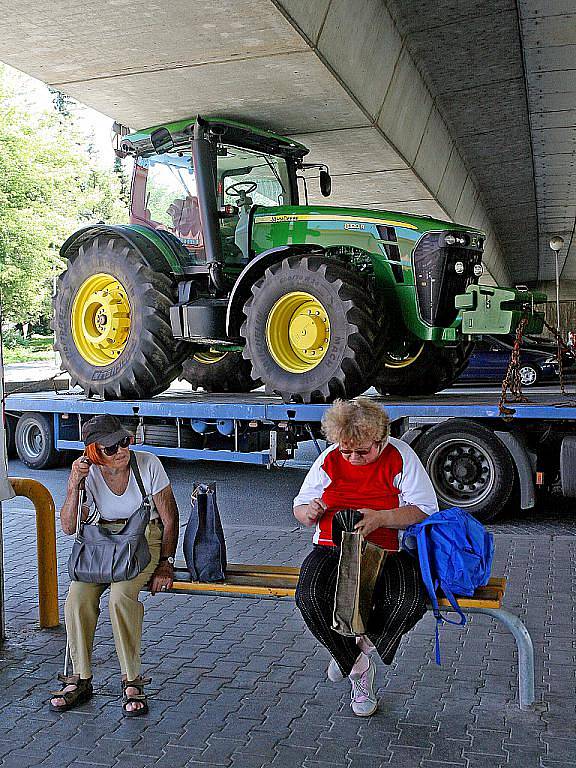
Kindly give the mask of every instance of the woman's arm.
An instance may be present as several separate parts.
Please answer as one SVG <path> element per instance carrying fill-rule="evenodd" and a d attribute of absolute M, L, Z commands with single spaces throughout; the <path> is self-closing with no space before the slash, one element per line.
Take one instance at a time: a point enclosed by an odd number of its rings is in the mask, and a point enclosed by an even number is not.
<path fill-rule="evenodd" d="M 179 517 L 178 510 L 171 485 L 167 485 L 164 489 L 153 495 L 155 505 L 163 525 L 163 532 L 160 557 L 174 557 L 178 541 L 179 525 Z M 173 565 L 162 559 L 158 564 L 152 577 L 150 588 L 153 595 L 164 588 L 170 589 L 173 583 L 174 571 Z"/>
<path fill-rule="evenodd" d="M 65 500 L 60 512 L 61 526 L 64 533 L 70 535 L 76 532 L 78 501 L 80 490 L 80 484 L 88 475 L 90 467 L 90 463 L 85 457 L 81 457 L 73 462 L 67 486 L 67 492 Z M 88 512 L 88 507 L 82 506 L 82 518 L 86 519 Z"/>
<path fill-rule="evenodd" d="M 418 506 L 412 505 L 407 505 L 395 509 L 387 510 L 374 510 L 365 508 L 359 510 L 362 514 L 362 520 L 355 527 L 363 536 L 367 536 L 379 527 L 385 527 L 393 529 L 404 529 L 411 525 L 424 520 L 427 516 Z"/>

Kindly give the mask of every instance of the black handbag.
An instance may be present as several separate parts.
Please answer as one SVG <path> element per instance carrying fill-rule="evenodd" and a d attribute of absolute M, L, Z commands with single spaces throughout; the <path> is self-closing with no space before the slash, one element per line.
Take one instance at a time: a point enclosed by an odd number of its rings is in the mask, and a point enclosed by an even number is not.
<path fill-rule="evenodd" d="M 183 544 L 183 551 L 187 567 L 193 581 L 210 582 L 224 581 L 225 577 L 227 564 L 225 540 L 216 498 L 216 484 L 200 484 L 194 483 L 191 501 L 191 513 L 186 527 Z"/>
<path fill-rule="evenodd" d="M 150 519 L 151 505 L 145 490 L 134 453 L 130 453 L 130 465 L 142 495 L 142 505 L 128 520 L 119 532 L 113 532 L 101 525 L 90 525 L 82 522 L 82 507 L 85 493 L 83 485 L 79 494 L 76 531 L 76 536 L 68 562 L 69 577 L 73 581 L 104 584 L 130 580 L 139 575 L 150 562 L 151 556 L 145 533 Z"/>

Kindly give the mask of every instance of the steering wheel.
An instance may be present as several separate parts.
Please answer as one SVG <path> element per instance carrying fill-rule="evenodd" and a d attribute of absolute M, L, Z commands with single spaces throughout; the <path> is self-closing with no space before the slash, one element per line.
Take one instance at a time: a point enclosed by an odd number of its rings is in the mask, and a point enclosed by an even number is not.
<path fill-rule="evenodd" d="M 249 194 L 257 189 L 257 183 L 252 181 L 242 181 L 231 185 L 225 190 L 226 194 L 233 198 L 240 198 Z"/>

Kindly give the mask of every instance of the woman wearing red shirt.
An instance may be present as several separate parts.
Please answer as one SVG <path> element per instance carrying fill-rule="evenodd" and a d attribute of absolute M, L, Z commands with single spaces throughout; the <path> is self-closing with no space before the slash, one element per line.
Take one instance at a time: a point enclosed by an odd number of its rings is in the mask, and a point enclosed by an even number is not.
<path fill-rule="evenodd" d="M 433 486 L 417 456 L 405 442 L 389 437 L 389 417 L 378 404 L 366 398 L 358 398 L 350 402 L 337 401 L 326 412 L 322 421 L 323 432 L 332 445 L 321 454 L 310 469 L 294 502 L 294 516 L 305 526 L 315 526 L 314 547 L 302 564 L 296 595 L 296 602 L 309 629 L 333 656 L 327 674 L 333 682 L 349 676 L 352 687 L 352 711 L 359 716 L 369 716 L 377 710 L 377 701 L 374 691 L 375 665 L 369 653 L 375 649 L 386 665 L 391 663 L 403 635 L 416 624 L 426 611 L 426 591 L 421 579 L 417 561 L 399 549 L 399 532 L 438 510 Z M 366 637 L 356 639 L 340 635 L 332 629 L 332 621 L 339 552 L 332 540 L 332 520 L 338 509 L 357 508 L 363 515 L 356 527 L 368 540 L 395 553 L 386 559 L 374 593 L 374 607 Z"/>

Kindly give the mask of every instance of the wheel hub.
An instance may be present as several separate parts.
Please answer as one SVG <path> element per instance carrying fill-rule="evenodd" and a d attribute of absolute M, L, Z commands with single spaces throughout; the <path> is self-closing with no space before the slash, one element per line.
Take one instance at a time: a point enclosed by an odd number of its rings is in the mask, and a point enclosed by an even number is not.
<path fill-rule="evenodd" d="M 130 319 L 131 307 L 124 286 L 112 275 L 101 273 L 90 277 L 80 286 L 72 307 L 72 335 L 77 348 L 84 359 L 92 365 L 101 367 L 110 364 L 121 354 L 125 347 L 129 336 L 131 323 Z"/>
<path fill-rule="evenodd" d="M 491 457 L 476 444 L 463 440 L 461 441 L 449 441 L 436 449 L 431 455 L 427 464 L 427 469 L 437 490 L 444 500 L 456 506 L 470 506 L 483 500 L 491 491 L 494 481 L 494 469 Z"/>
<path fill-rule="evenodd" d="M 279 366 L 292 373 L 304 373 L 316 367 L 324 357 L 328 349 L 330 337 L 330 325 L 327 312 L 321 302 L 310 294 L 303 292 L 292 292 L 280 298 L 270 310 L 266 327 L 266 339 L 270 353 Z"/>

